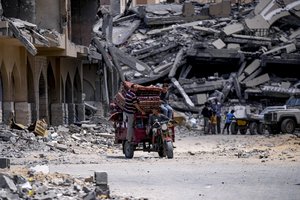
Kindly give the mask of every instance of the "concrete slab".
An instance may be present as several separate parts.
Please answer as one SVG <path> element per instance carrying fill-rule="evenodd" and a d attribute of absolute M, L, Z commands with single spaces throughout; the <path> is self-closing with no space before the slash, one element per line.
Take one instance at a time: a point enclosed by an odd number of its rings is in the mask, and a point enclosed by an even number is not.
<path fill-rule="evenodd" d="M 227 26 L 223 28 L 223 32 L 227 35 L 229 35 L 240 32 L 240 31 L 244 30 L 244 28 L 243 24 L 239 23 L 235 23 L 237 24 L 233 24 L 227 25 Z"/>
<path fill-rule="evenodd" d="M 261 61 L 259 59 L 255 59 L 250 65 L 248 65 L 244 71 L 246 74 L 246 75 L 250 75 L 251 74 L 260 67 Z"/>
<path fill-rule="evenodd" d="M 266 82 L 268 82 L 270 79 L 269 75 L 267 74 L 268 73 L 264 74 L 251 80 L 247 82 L 246 81 L 246 86 L 249 87 L 254 87 Z"/>
<path fill-rule="evenodd" d="M 270 25 L 261 15 L 258 15 L 250 19 L 245 19 L 246 26 L 250 29 L 267 29 L 271 26 Z"/>
<path fill-rule="evenodd" d="M 227 45 L 220 39 L 215 40 L 213 43 L 212 41 L 212 45 L 218 49 L 221 49 L 225 47 Z"/>
<path fill-rule="evenodd" d="M 227 45 L 227 49 L 231 49 L 240 50 L 240 44 L 230 43 L 228 44 Z"/>

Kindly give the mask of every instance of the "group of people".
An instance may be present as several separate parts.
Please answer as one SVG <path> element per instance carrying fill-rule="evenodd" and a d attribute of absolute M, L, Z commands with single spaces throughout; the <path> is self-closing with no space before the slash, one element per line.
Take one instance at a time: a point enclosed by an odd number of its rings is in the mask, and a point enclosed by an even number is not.
<path fill-rule="evenodd" d="M 204 125 L 204 134 L 209 134 L 210 132 L 213 134 L 221 134 L 221 124 L 222 118 L 221 114 L 222 110 L 222 106 L 218 99 L 214 99 L 214 101 L 213 103 L 205 102 L 204 107 L 201 112 L 202 117 L 203 115 Z M 222 133 L 223 134 L 224 134 L 226 129 L 227 133 L 228 135 L 229 133 L 229 128 L 231 123 L 234 118 L 234 110 L 229 111 L 231 112 L 226 112 L 225 115 L 225 122 Z"/>
<path fill-rule="evenodd" d="M 146 114 L 144 110 L 139 106 L 139 103 L 136 94 L 137 89 L 137 85 L 136 84 L 132 84 L 130 88 L 126 93 L 125 98 L 125 103 L 124 110 L 125 114 L 127 117 L 127 138 L 126 136 L 127 141 L 131 142 L 133 138 L 134 128 L 134 115 L 138 110 L 142 115 Z M 165 81 L 162 86 L 162 91 L 160 94 L 161 105 L 160 106 L 160 110 L 157 108 L 153 108 L 152 111 L 152 115 L 150 115 L 149 120 L 149 126 L 152 126 L 156 118 L 160 121 L 164 119 L 172 119 L 173 117 L 173 110 L 168 101 L 169 97 L 169 84 Z"/>

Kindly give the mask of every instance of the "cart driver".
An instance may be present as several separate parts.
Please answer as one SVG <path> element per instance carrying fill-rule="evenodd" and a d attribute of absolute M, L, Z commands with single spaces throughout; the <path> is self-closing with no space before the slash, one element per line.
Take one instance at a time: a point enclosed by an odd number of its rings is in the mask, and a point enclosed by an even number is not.
<path fill-rule="evenodd" d="M 152 130 L 153 128 L 153 124 L 154 126 L 155 122 L 158 122 L 170 120 L 168 117 L 163 114 L 161 114 L 159 110 L 161 110 L 157 107 L 154 107 L 152 110 L 152 114 L 150 115 L 148 123 L 149 127 L 149 129 L 148 134 L 152 134 L 152 144 L 154 144 L 155 138 L 155 132 L 154 134 Z"/>
<path fill-rule="evenodd" d="M 136 84 L 132 84 L 130 88 L 127 92 L 125 96 L 125 105 L 124 110 L 126 115 L 128 119 L 128 123 L 127 134 L 126 139 L 130 142 L 132 142 L 134 130 L 133 128 L 134 122 L 134 115 L 136 112 L 137 109 L 139 111 L 143 114 L 141 115 L 145 115 L 145 112 L 141 108 L 139 105 L 138 100 L 136 94 L 135 94 L 137 90 L 137 86 Z"/>

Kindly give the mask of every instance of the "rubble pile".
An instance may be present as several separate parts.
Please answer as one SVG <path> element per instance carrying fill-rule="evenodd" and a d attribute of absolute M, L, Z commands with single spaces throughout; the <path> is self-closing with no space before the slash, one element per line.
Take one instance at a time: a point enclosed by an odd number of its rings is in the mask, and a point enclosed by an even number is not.
<path fill-rule="evenodd" d="M 299 45 L 300 31 L 299 27 L 300 21 L 300 1 L 274 1 L 268 0 L 266 1 L 254 1 L 250 3 L 238 5 L 231 5 L 229 1 L 210 5 L 187 1 L 182 4 L 165 4 L 141 6 L 130 9 L 127 15 L 119 15 L 113 18 L 108 11 L 101 9 L 103 16 L 94 28 L 95 35 L 90 50 L 90 57 L 97 59 L 94 52 L 101 53 L 105 64 L 110 70 L 118 72 L 121 79 L 141 84 L 151 84 L 166 78 L 170 79 L 174 86 L 174 107 L 184 108 L 185 110 L 194 111 L 206 101 L 214 91 L 222 102 L 235 98 L 242 102 L 254 96 L 270 96 L 287 97 L 292 94 L 299 92 L 298 85 L 298 78 L 281 78 L 267 67 L 273 64 L 287 65 L 300 65 Z"/>
<path fill-rule="evenodd" d="M 0 157 L 15 158 L 25 158 L 29 156 L 34 152 L 40 152 L 39 155 L 47 158 L 45 154 L 49 153 L 70 154 L 88 154 L 92 152 L 95 153 L 103 154 L 113 148 L 114 142 L 113 127 L 107 120 L 94 117 L 96 120 L 102 123 L 94 123 L 91 121 L 81 122 L 81 124 L 67 126 L 49 127 L 45 136 L 41 136 L 29 131 L 26 129 L 22 130 L 12 129 L 5 125 L 1 125 L 0 138 Z M 60 159 L 50 160 L 52 162 L 62 163 L 60 162 L 68 163 L 68 160 Z M 39 159 L 38 161 L 42 163 L 46 161 L 49 162 L 49 158 L 47 159 Z M 18 159 L 14 159 L 14 162 L 18 163 Z"/>
<path fill-rule="evenodd" d="M 115 195 L 110 194 L 110 190 L 107 181 L 107 174 L 104 172 L 95 172 L 95 175 L 90 177 L 84 178 L 75 178 L 69 175 L 56 173 L 52 174 L 46 172 L 46 173 L 30 169 L 20 169 L 15 171 L 0 171 L 0 199 L 6 200 L 12 199 L 16 200 L 21 199 L 58 199 L 62 200 L 75 199 L 87 200 L 96 199 L 137 199 L 139 198 L 127 197 L 123 197 Z"/>

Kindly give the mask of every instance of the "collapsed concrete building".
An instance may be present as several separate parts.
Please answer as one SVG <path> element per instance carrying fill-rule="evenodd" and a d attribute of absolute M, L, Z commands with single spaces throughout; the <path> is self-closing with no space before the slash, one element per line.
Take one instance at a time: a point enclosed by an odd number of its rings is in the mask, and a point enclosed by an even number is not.
<path fill-rule="evenodd" d="M 119 75 L 121 80 L 127 80 L 141 84 L 155 84 L 166 78 L 171 80 L 175 88 L 173 93 L 175 102 L 174 107 L 179 108 L 185 107 L 189 110 L 200 110 L 194 109 L 196 105 L 201 106 L 214 92 L 225 102 L 227 97 L 238 99 L 241 103 L 246 100 L 258 98 L 258 100 L 265 98 L 272 103 L 278 103 L 271 99 L 275 96 L 286 98 L 299 90 L 298 86 L 299 76 L 293 72 L 295 66 L 300 64 L 299 42 L 300 12 L 300 1 L 291 0 L 275 1 L 248 1 L 242 5 L 240 1 L 224 0 L 218 3 L 205 4 L 194 1 L 186 1 L 180 4 L 175 3 L 171 4 L 150 5 L 133 7 L 127 15 L 116 15 L 109 21 L 107 17 L 102 20 L 94 30 L 97 36 L 93 45 L 97 51 L 108 55 L 103 61 L 105 65 L 114 69 Z"/>
<path fill-rule="evenodd" d="M 10 119 L 11 114 L 14 113 L 16 122 L 27 125 L 38 119 L 44 118 L 51 125 L 68 124 L 85 119 L 85 102 L 91 101 L 96 102 L 100 102 L 100 74 L 102 73 L 98 65 L 88 61 L 88 49 L 91 39 L 91 33 L 97 11 L 99 4 L 98 0 L 45 0 L 41 1 L 37 0 L 30 0 L 26 1 L 18 0 L 0 0 L 0 7 L 0 98 L 1 103 L 0 110 L 1 121 L 6 122 Z"/>

